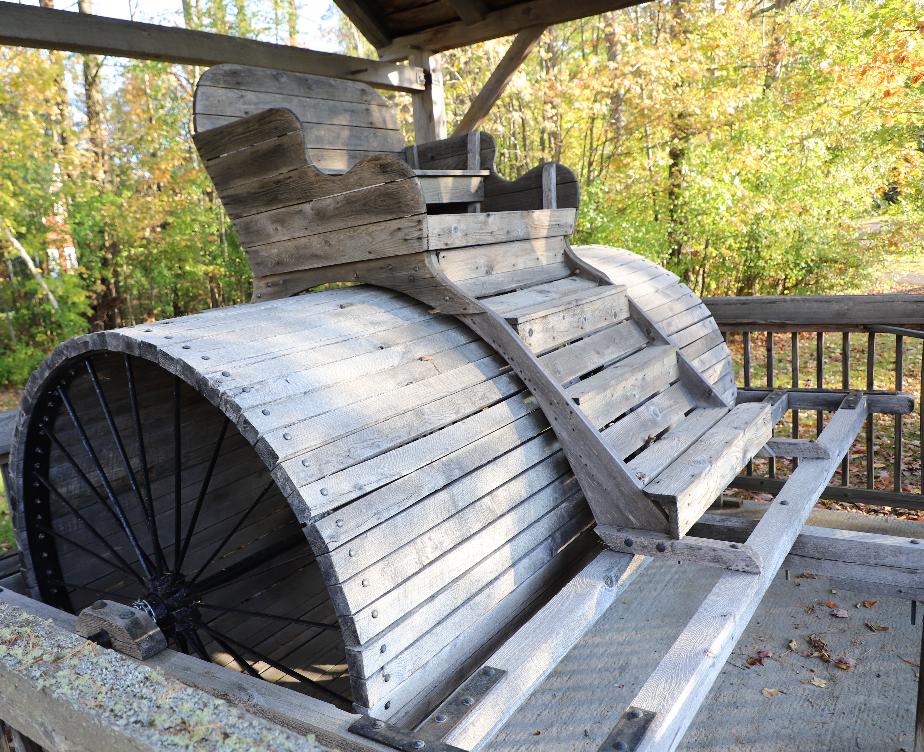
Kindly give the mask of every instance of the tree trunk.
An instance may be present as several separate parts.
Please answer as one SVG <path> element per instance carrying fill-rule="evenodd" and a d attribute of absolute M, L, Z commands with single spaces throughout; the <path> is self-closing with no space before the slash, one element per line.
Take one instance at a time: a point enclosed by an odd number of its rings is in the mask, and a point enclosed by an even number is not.
<path fill-rule="evenodd" d="M 298 14 L 295 0 L 287 0 L 287 11 L 288 33 L 288 45 L 297 46 L 298 26 Z"/>
<path fill-rule="evenodd" d="M 684 85 L 682 79 L 677 86 L 677 99 L 679 106 L 670 116 L 670 142 L 668 157 L 667 216 L 668 221 L 667 234 L 668 258 L 674 269 L 685 281 L 689 281 L 684 256 L 686 241 L 683 212 L 683 202 L 684 172 L 690 135 L 689 130 L 689 115 L 685 110 L 683 92 Z M 687 44 L 687 21 L 684 6 L 684 0 L 671 0 L 670 7 L 671 14 L 669 26 L 670 42 L 675 49 Z"/>

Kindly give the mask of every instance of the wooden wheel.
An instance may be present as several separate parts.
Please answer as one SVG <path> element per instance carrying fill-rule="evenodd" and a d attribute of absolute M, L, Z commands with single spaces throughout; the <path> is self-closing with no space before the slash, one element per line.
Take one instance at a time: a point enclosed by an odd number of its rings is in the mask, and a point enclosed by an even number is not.
<path fill-rule="evenodd" d="M 342 637 L 321 573 L 300 526 L 265 466 L 231 421 L 184 381 L 147 360 L 123 353 L 93 352 L 70 359 L 52 373 L 36 392 L 25 426 L 21 502 L 17 511 L 18 533 L 34 588 L 44 601 L 74 613 L 103 597 L 150 613 L 175 649 L 342 704 L 350 704 Z"/>

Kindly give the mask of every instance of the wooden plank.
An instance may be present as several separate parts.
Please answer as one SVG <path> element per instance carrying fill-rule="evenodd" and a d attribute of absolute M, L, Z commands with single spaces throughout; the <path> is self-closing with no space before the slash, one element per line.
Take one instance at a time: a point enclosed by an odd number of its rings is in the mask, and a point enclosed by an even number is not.
<path fill-rule="evenodd" d="M 417 644 L 420 637 L 435 632 L 428 640 L 440 640 L 444 634 L 458 635 L 474 622 L 482 617 L 561 551 L 577 533 L 591 524 L 589 510 L 576 499 L 557 507 L 531 525 L 525 526 L 511 539 L 509 547 L 497 549 L 461 575 L 434 597 L 428 599 L 404 618 L 366 644 L 348 649 L 362 676 L 368 676 L 399 659 L 407 669 L 409 659 L 417 662 L 417 668 L 425 665 L 428 657 L 444 647 L 444 643 L 422 655 Z M 463 619 L 446 625 L 447 618 Z"/>
<path fill-rule="evenodd" d="M 232 63 L 361 81 L 378 87 L 400 91 L 419 91 L 424 88 L 423 71 L 417 68 L 355 57 L 233 37 L 208 32 L 129 21 L 87 14 L 24 6 L 4 1 L 0 6 L 0 42 L 4 44 L 143 59 L 204 66 Z"/>
<path fill-rule="evenodd" d="M 645 493 L 669 508 L 675 538 L 682 536 L 772 435 L 771 408 L 768 404 L 749 403 L 735 407 L 700 438 L 693 447 L 679 457 L 656 478 L 645 486 Z"/>
<path fill-rule="evenodd" d="M 548 210 L 524 211 L 515 213 L 501 212 L 488 212 L 475 215 L 459 214 L 431 215 L 427 217 L 427 240 L 430 251 L 528 239 L 570 235 L 573 230 L 576 213 L 574 209 Z"/>
<path fill-rule="evenodd" d="M 698 404 L 682 383 L 677 382 L 603 431 L 602 436 L 606 444 L 621 458 L 627 457 L 647 443 L 654 441 L 659 434 L 677 424 L 691 410 Z"/>
<path fill-rule="evenodd" d="M 793 472 L 786 484 L 749 537 L 748 542 L 763 563 L 760 575 L 732 572 L 724 574 L 632 701 L 631 706 L 654 712 L 655 717 L 637 746 L 639 752 L 661 752 L 675 749 L 792 546 L 817 499 L 837 468 L 841 457 L 849 448 L 869 412 L 864 397 L 854 410 L 839 408 L 818 438 L 827 448 L 831 458 L 804 460 Z"/>
<path fill-rule="evenodd" d="M 548 265 L 562 264 L 566 242 L 563 236 L 552 238 L 473 246 L 438 252 L 439 268 L 452 280 L 458 283 L 498 274 L 536 268 Z"/>
<path fill-rule="evenodd" d="M 448 0 L 451 6 L 463 22 L 470 24 L 483 20 L 487 13 L 487 8 L 482 0 Z"/>
<path fill-rule="evenodd" d="M 676 352 L 672 347 L 664 345 L 652 345 L 567 388 L 566 392 L 595 425 L 603 426 L 651 396 L 667 388 L 679 375 Z"/>
<path fill-rule="evenodd" d="M 195 114 L 197 130 L 207 129 L 200 124 L 200 118 L 211 116 L 242 118 L 277 108 L 284 108 L 292 112 L 301 123 L 306 145 L 310 147 L 400 153 L 404 148 L 404 140 L 393 111 L 381 99 L 381 104 L 318 98 L 310 94 L 317 77 L 288 74 L 295 82 L 299 79 L 304 82 L 304 91 L 295 95 L 276 91 L 252 91 L 248 82 L 244 82 L 240 88 L 228 88 L 209 85 L 209 71 L 197 85 L 195 97 Z M 358 100 L 362 96 L 351 97 Z"/>
<path fill-rule="evenodd" d="M 535 407 L 517 396 L 467 419 L 465 425 L 447 426 L 432 439 L 424 437 L 413 444 L 432 444 L 434 448 L 406 445 L 394 451 L 414 455 L 412 466 L 421 464 L 416 473 L 408 471 L 404 462 L 385 455 L 349 469 L 343 482 L 335 475 L 322 480 L 330 489 L 328 496 L 343 492 L 350 480 L 368 469 L 374 476 L 371 482 L 362 477 L 359 493 L 366 492 L 349 506 L 349 514 L 338 513 L 318 519 L 314 525 L 316 534 L 324 541 L 317 546 L 319 551 L 334 552 L 360 535 L 382 524 L 384 531 L 404 524 L 421 534 L 442 520 L 551 455 L 558 448 L 540 414 L 529 412 Z M 398 542 L 376 534 L 366 537 L 370 549 L 331 555 L 340 581 L 373 562 L 413 535 L 397 530 Z M 367 468 L 371 462 L 383 467 L 394 465 L 398 470 L 385 473 L 377 468 Z M 336 566 L 344 555 L 358 561 Z M 400 517 L 401 523 L 392 522 Z"/>
<path fill-rule="evenodd" d="M 761 572 L 761 562 L 748 544 L 686 535 L 678 540 L 667 535 L 638 530 L 605 526 L 598 526 L 595 531 L 608 548 L 619 553 L 652 556 L 663 556 L 676 561 L 708 566 L 714 566 L 735 571 L 757 574 Z"/>
<path fill-rule="evenodd" d="M 487 117 L 495 103 L 503 93 L 516 71 L 527 58 L 538 42 L 546 26 L 535 26 L 519 32 L 483 86 L 473 100 L 453 132 L 454 136 L 477 130 Z M 472 23 L 463 16 L 467 23 Z M 460 2 L 465 0 L 454 0 Z"/>
<path fill-rule="evenodd" d="M 539 362 L 552 378 L 564 384 L 590 371 L 603 366 L 607 366 L 640 349 L 648 342 L 647 338 L 634 321 L 629 320 L 595 333 L 565 347 L 539 356 Z"/>
<path fill-rule="evenodd" d="M 522 289 L 500 295 L 482 299 L 481 304 L 503 316 L 518 309 L 540 306 L 552 307 L 560 300 L 565 301 L 577 295 L 588 294 L 599 294 L 601 287 L 596 280 L 585 279 L 577 275 L 573 275 L 567 278 Z"/>
<path fill-rule="evenodd" d="M 102 650 L 74 634 L 7 603 L 0 604 L 0 617 L 13 644 L 0 655 L 0 678 L 5 690 L 0 696 L 0 711 L 5 721 L 47 749 L 60 749 L 63 738 L 71 749 L 112 749 L 151 752 L 177 742 L 176 717 L 185 713 L 224 731 L 210 743 L 217 749 L 250 748 L 264 746 L 280 750 L 325 750 L 323 746 L 165 676 L 148 665 L 134 661 L 114 651 Z M 15 645 L 19 635 L 28 635 L 38 651 L 37 657 L 23 658 L 23 648 Z M 190 734 L 190 745 L 201 739 L 200 734 Z M 134 690 L 126 694 L 125 683 L 130 682 Z"/>
<path fill-rule="evenodd" d="M 531 694 L 548 674 L 625 590 L 649 562 L 645 557 L 605 552 L 600 553 L 588 564 L 531 619 L 482 664 L 508 672 L 463 719 L 446 738 L 446 742 L 474 752 L 484 747 L 496 732 Z"/>
<path fill-rule="evenodd" d="M 422 176 L 418 175 L 418 179 L 426 204 L 457 203 L 464 203 L 480 201 L 484 195 L 484 182 L 482 177 L 460 176 Z"/>
<path fill-rule="evenodd" d="M 703 299 L 717 321 L 722 327 L 737 329 L 744 327 L 758 327 L 762 330 L 777 327 L 817 327 L 832 331 L 846 328 L 859 330 L 869 325 L 896 325 L 921 327 L 924 323 L 924 300 L 913 294 L 879 295 L 775 296 L 721 297 Z"/>
<path fill-rule="evenodd" d="M 420 48 L 440 51 L 473 44 L 478 42 L 518 33 L 525 28 L 538 24 L 551 25 L 628 6 L 633 3 L 616 0 L 596 0 L 580 5 L 563 4 L 552 0 L 531 0 L 489 12 L 482 21 L 472 24 L 467 24 L 461 20 L 447 23 L 395 37 L 390 45 L 378 50 L 383 59 L 399 59 L 406 56 L 411 49 Z"/>
<path fill-rule="evenodd" d="M 249 713 L 302 735 L 313 734 L 321 744 L 348 752 L 388 752 L 388 748 L 350 733 L 347 728 L 360 716 L 339 709 L 331 704 L 286 688 L 205 662 L 195 657 L 167 649 L 144 663 L 153 671 L 235 705 L 243 706 Z M 50 626 L 72 633 L 76 617 L 16 593 L 7 588 L 0 592 L 1 601 L 42 619 L 46 629 Z M 162 688 L 162 680 L 152 682 Z M 54 726 L 59 731 L 63 731 L 62 727 Z"/>
<path fill-rule="evenodd" d="M 586 290 L 581 290 L 572 295 L 559 298 L 550 304 L 546 303 L 515 309 L 504 314 L 507 321 L 533 351 L 539 353 L 622 321 L 628 317 L 628 306 L 624 289 L 616 286 L 602 286 Z"/>
<path fill-rule="evenodd" d="M 4 461 L 9 454 L 13 431 L 19 412 L 18 408 L 0 412 L 0 462 Z"/>
<path fill-rule="evenodd" d="M 506 272 L 502 272 L 456 282 L 457 286 L 464 292 L 474 298 L 490 297 L 509 292 L 522 288 L 540 285 L 564 279 L 572 275 L 572 268 L 561 262 L 524 268 Z"/>
<path fill-rule="evenodd" d="M 425 47 L 410 50 L 408 56 L 409 64 L 424 71 L 426 85 L 423 91 L 413 93 L 411 99 L 415 142 L 421 144 L 447 138 L 447 131 L 443 77 L 439 58 Z"/>
<path fill-rule="evenodd" d="M 827 450 L 815 440 L 809 439 L 797 439 L 781 437 L 770 439 L 764 447 L 758 452 L 757 456 L 766 457 L 815 458 L 827 458 Z"/>
<path fill-rule="evenodd" d="M 490 616 L 491 611 L 522 584 L 548 564 L 559 552 L 556 545 L 541 545 L 519 560 L 513 558 L 519 555 L 518 539 L 526 539 L 527 535 L 519 535 L 511 541 L 509 548 L 503 555 L 507 562 L 507 568 L 499 577 L 477 593 L 460 607 L 450 613 L 430 630 L 421 635 L 412 646 L 376 671 L 369 673 L 361 685 L 367 702 L 375 706 L 390 694 L 392 685 L 405 681 L 418 671 L 424 671 L 429 657 L 438 653 L 481 619 Z M 562 531 L 568 536 L 562 543 L 566 543 L 591 524 L 591 517 L 585 505 L 577 511 L 572 504 L 567 508 L 573 516 L 570 520 L 564 515 L 552 513 L 541 521 L 543 531 L 548 530 L 548 518 L 557 519 Z M 382 635 L 373 642 L 391 642 L 393 638 Z M 441 592 L 435 600 L 442 600 L 444 596 Z M 553 533 L 551 540 L 557 540 L 557 533 Z"/>
<path fill-rule="evenodd" d="M 642 483 L 647 484 L 697 441 L 722 418 L 729 413 L 729 409 L 724 407 L 702 407 L 695 410 L 678 421 L 677 424 L 628 462 L 627 467 Z"/>
<path fill-rule="evenodd" d="M 801 388 L 786 390 L 790 409 L 808 409 L 834 411 L 850 391 L 845 390 Z M 908 414 L 914 410 L 914 396 L 906 392 L 872 390 L 864 392 L 872 413 L 895 414 Z M 770 389 L 742 388 L 738 390 L 739 402 L 761 402 L 771 393 Z"/>

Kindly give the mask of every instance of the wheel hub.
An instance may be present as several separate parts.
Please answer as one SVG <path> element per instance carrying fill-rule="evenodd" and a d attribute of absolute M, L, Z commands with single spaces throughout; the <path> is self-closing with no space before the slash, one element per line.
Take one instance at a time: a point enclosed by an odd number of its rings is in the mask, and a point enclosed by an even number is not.
<path fill-rule="evenodd" d="M 143 611 L 151 616 L 165 635 L 169 636 L 194 626 L 198 618 L 198 612 L 195 606 L 195 599 L 184 576 L 178 573 L 167 573 L 153 581 L 151 592 L 131 604 L 132 608 Z"/>

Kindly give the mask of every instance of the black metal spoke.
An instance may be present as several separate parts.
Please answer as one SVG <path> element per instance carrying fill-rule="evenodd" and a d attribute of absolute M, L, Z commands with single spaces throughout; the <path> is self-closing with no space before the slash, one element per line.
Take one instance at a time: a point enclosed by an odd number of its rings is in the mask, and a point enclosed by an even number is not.
<path fill-rule="evenodd" d="M 217 632 L 206 625 L 202 625 L 203 629 L 218 642 L 224 641 L 236 645 L 242 650 L 249 653 L 255 657 L 257 661 L 264 663 L 284 674 L 319 691 L 329 695 L 344 703 L 352 703 L 349 699 L 337 692 L 293 669 L 279 662 L 228 636 Z"/>
<path fill-rule="evenodd" d="M 230 422 L 226 417 L 221 429 L 217 440 L 198 495 L 176 568 L 176 571 L 180 571 L 193 536 L 211 480 L 213 473 L 219 457 L 223 443 Z"/>
<path fill-rule="evenodd" d="M 147 586 L 147 584 L 136 572 L 129 568 L 124 568 L 118 565 L 84 545 L 61 533 L 46 525 L 39 523 L 35 523 L 36 528 L 45 534 L 50 535 L 63 541 L 79 549 L 107 565 L 133 577 L 143 586 Z"/>
<path fill-rule="evenodd" d="M 181 543 L 182 515 L 182 478 L 181 474 L 182 466 L 181 429 L 180 390 L 181 380 L 175 375 L 173 385 L 173 393 L 174 401 L 173 410 L 174 434 L 173 438 L 174 452 L 174 571 L 178 571 Z"/>
<path fill-rule="evenodd" d="M 177 630 L 174 636 L 176 643 L 182 653 L 189 654 L 189 645 L 183 630 Z"/>
<path fill-rule="evenodd" d="M 165 558 L 158 534 L 149 469 L 147 459 L 142 426 L 140 409 L 132 365 L 130 356 L 123 354 L 130 403 L 132 408 L 134 425 L 139 453 L 139 461 L 141 468 L 147 502 L 146 511 L 149 523 L 152 546 L 157 563 L 161 571 L 166 571 L 167 567 Z"/>
<path fill-rule="evenodd" d="M 328 623 L 291 617 L 275 614 L 270 614 L 257 611 L 235 608 L 221 606 L 199 602 L 196 606 L 200 609 L 204 609 L 218 611 L 226 613 L 238 614 L 257 617 L 272 620 L 277 620 L 289 623 L 302 625 L 319 629 L 336 631 L 339 629 L 337 625 Z"/>
<path fill-rule="evenodd" d="M 114 491 L 84 428 L 63 386 L 59 386 L 57 391 L 71 420 L 79 434 L 84 448 L 93 463 L 105 490 L 111 506 L 116 512 L 120 523 L 148 580 L 153 581 L 153 575 L 147 556 L 143 550 Z"/>
<path fill-rule="evenodd" d="M 207 662 L 211 662 L 212 659 L 200 637 L 194 629 L 191 628 L 187 630 L 183 630 L 184 634 L 188 635 L 189 640 L 192 644 L 195 651 L 201 659 Z"/>
<path fill-rule="evenodd" d="M 251 574 L 255 567 L 296 546 L 305 543 L 304 535 L 299 528 L 281 540 L 263 548 L 209 576 L 190 589 L 196 594 L 201 594 L 224 586 L 236 580 L 242 575 Z M 193 581 L 189 581 L 191 586 Z"/>
<path fill-rule="evenodd" d="M 226 639 L 213 630 L 204 625 L 200 625 L 202 629 L 207 632 L 210 636 L 225 652 L 229 654 L 234 661 L 243 670 L 255 678 L 260 679 L 260 675 L 249 662 L 240 655 L 226 640 Z"/>
<path fill-rule="evenodd" d="M 264 498 L 273 486 L 274 482 L 270 480 L 266 487 L 261 492 L 219 544 L 193 577 L 191 578 L 190 583 L 197 581 L 198 579 L 224 548 L 250 515 Z"/>
<path fill-rule="evenodd" d="M 42 475 L 36 472 L 35 477 L 48 491 L 59 499 L 68 508 L 96 539 L 106 547 L 120 564 L 124 570 L 131 573 L 141 584 L 146 584 L 144 581 L 110 543 L 86 518 L 65 496 L 60 493 L 53 483 Z"/>

